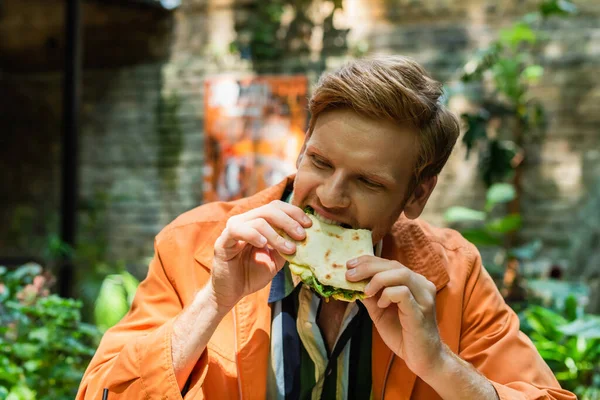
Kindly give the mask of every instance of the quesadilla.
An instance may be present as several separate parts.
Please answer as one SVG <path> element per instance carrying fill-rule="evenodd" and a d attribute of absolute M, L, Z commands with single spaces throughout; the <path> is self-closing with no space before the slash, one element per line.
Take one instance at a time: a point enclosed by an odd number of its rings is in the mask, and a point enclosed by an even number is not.
<path fill-rule="evenodd" d="M 349 229 L 336 225 L 325 223 L 315 216 L 312 208 L 308 207 L 304 210 L 312 221 L 312 226 L 306 229 L 306 238 L 301 241 L 296 241 L 284 233 L 282 233 L 285 238 L 296 243 L 296 251 L 293 255 L 281 254 L 287 260 L 291 272 L 300 277 L 302 281 L 320 295 L 327 299 L 331 297 L 335 299 L 349 302 L 365 298 L 364 289 L 369 281 L 351 282 L 346 280 L 345 275 L 347 270 L 346 263 L 351 259 L 364 255 L 373 255 L 373 248 L 371 231 L 364 229 Z"/>

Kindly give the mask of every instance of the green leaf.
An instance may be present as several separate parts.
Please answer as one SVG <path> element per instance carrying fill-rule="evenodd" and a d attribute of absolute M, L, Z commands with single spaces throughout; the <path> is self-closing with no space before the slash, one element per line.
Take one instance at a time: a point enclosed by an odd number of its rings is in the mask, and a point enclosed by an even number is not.
<path fill-rule="evenodd" d="M 514 48 L 518 46 L 522 43 L 527 43 L 531 44 L 535 43 L 536 39 L 536 34 L 528 24 L 524 22 L 519 22 L 510 27 L 511 28 L 502 29 L 499 34 L 501 43 Z"/>
<path fill-rule="evenodd" d="M 525 320 L 533 330 L 547 339 L 556 340 L 561 338 L 562 334 L 558 328 L 566 324 L 567 320 L 559 314 L 551 310 L 538 306 L 531 306 L 525 313 Z"/>
<path fill-rule="evenodd" d="M 564 311 L 563 313 L 565 316 L 569 321 L 573 321 L 577 319 L 578 309 L 578 302 L 575 296 L 570 295 L 565 299 L 564 306 Z"/>
<path fill-rule="evenodd" d="M 520 78 L 522 66 L 520 60 L 510 57 L 512 58 L 505 58 L 499 59 L 492 69 L 495 84 L 498 91 L 504 94 L 512 101 L 512 105 L 515 106 L 519 104 L 524 93 L 524 87 L 522 87 Z"/>
<path fill-rule="evenodd" d="M 40 327 L 29 332 L 28 336 L 29 340 L 36 341 L 38 341 L 44 344 L 48 342 L 49 335 L 49 331 L 48 327 Z"/>
<path fill-rule="evenodd" d="M 19 358 L 25 360 L 35 358 L 39 350 L 39 346 L 29 343 L 15 343 L 12 349 L 13 353 Z"/>
<path fill-rule="evenodd" d="M 24 369 L 28 371 L 30 373 L 32 373 L 39 369 L 42 364 L 42 361 L 40 360 L 27 360 L 23 365 Z"/>
<path fill-rule="evenodd" d="M 476 246 L 501 246 L 502 242 L 501 238 L 496 237 L 491 234 L 486 230 L 482 229 L 466 229 L 460 231 L 464 238 Z"/>
<path fill-rule="evenodd" d="M 562 307 L 563 303 L 568 297 L 573 296 L 581 301 L 585 298 L 589 297 L 589 288 L 584 284 L 576 282 L 561 281 L 545 279 L 529 279 L 527 285 L 529 290 L 534 297 L 546 299 L 554 304 L 558 307 Z"/>
<path fill-rule="evenodd" d="M 530 65 L 525 68 L 521 74 L 521 75 L 529 84 L 537 83 L 543 75 L 544 71 L 543 67 L 539 65 Z"/>
<path fill-rule="evenodd" d="M 444 216 L 445 220 L 449 223 L 479 222 L 485 220 L 486 216 L 484 212 L 464 207 L 456 206 L 455 207 L 451 207 L 445 212 Z"/>
<path fill-rule="evenodd" d="M 462 141 L 467 150 L 466 157 L 468 159 L 473 148 L 479 140 L 487 139 L 487 125 L 489 118 L 489 114 L 486 109 L 482 109 L 476 114 L 468 114 L 466 113 L 461 116 L 465 121 L 467 125 L 467 128 L 463 137 Z"/>
<path fill-rule="evenodd" d="M 568 324 L 564 325 L 559 328 L 561 332 L 567 335 L 572 336 L 576 336 L 588 339 L 600 339 L 600 317 L 590 317 L 589 318 L 576 320 Z"/>
<path fill-rule="evenodd" d="M 533 241 L 525 244 L 519 247 L 514 248 L 509 250 L 509 255 L 510 255 L 520 260 L 531 260 L 538 254 L 541 249 L 543 245 L 542 241 L 538 239 Z"/>
<path fill-rule="evenodd" d="M 481 151 L 479 163 L 480 172 L 484 181 L 488 187 L 496 183 L 501 183 L 514 172 L 512 161 L 516 154 L 516 146 L 513 142 L 507 141 L 494 140 L 488 140 L 488 146 Z"/>
<path fill-rule="evenodd" d="M 558 15 L 563 16 L 576 13 L 577 9 L 576 5 L 572 2 L 567 0 L 546 0 L 539 7 L 540 11 L 544 17 L 548 17 L 552 15 Z"/>
<path fill-rule="evenodd" d="M 504 47 L 498 42 L 494 42 L 489 48 L 477 52 L 476 56 L 472 59 L 464 66 L 461 81 L 466 83 L 481 79 L 485 71 L 491 69 L 498 59 Z"/>
<path fill-rule="evenodd" d="M 503 234 L 516 231 L 521 228 L 522 221 L 522 217 L 518 214 L 511 214 L 500 218 L 495 219 L 486 224 L 486 228 L 491 232 Z"/>
<path fill-rule="evenodd" d="M 6 399 L 7 400 L 36 400 L 36 392 L 31 389 L 23 384 L 11 388 L 10 392 Z"/>
<path fill-rule="evenodd" d="M 491 211 L 497 204 L 509 202 L 515 199 L 516 193 L 514 186 L 510 184 L 506 183 L 498 183 L 494 184 L 488 189 L 486 197 L 486 211 Z"/>
<path fill-rule="evenodd" d="M 126 292 L 123 287 L 121 278 L 109 275 L 103 282 L 98 296 L 95 303 L 94 312 L 96 325 L 102 330 L 106 330 L 119 322 L 129 309 L 129 305 Z"/>

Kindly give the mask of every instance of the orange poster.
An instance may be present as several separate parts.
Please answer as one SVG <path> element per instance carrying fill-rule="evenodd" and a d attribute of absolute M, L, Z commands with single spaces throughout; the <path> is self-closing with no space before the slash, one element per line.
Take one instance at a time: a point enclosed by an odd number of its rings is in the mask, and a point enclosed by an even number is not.
<path fill-rule="evenodd" d="M 215 77 L 205 81 L 205 132 L 204 203 L 219 200 L 233 200 L 248 196 L 279 182 L 286 176 L 295 171 L 295 161 L 302 144 L 307 124 L 307 78 L 303 76 L 263 76 L 247 78 Z"/>

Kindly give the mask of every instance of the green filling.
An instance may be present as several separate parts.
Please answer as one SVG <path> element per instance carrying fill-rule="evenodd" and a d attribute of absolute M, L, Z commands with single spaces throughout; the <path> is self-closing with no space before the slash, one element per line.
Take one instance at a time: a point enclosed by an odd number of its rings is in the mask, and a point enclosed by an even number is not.
<path fill-rule="evenodd" d="M 304 212 L 307 214 L 314 215 L 314 210 L 311 206 L 307 206 L 304 208 Z"/>
<path fill-rule="evenodd" d="M 340 295 L 349 300 L 351 300 L 356 297 L 360 299 L 364 297 L 363 293 L 358 291 L 336 288 L 332 286 L 326 285 L 321 284 L 314 276 L 310 271 L 305 271 L 301 276 L 302 281 L 314 290 L 320 295 L 325 298 L 328 298 L 334 295 Z"/>

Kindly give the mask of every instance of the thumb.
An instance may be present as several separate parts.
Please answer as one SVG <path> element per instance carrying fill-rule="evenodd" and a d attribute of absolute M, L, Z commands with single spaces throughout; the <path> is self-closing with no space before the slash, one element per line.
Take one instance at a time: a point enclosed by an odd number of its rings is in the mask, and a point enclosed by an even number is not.
<path fill-rule="evenodd" d="M 281 269 L 285 263 L 285 260 L 276 250 L 268 248 L 263 248 L 261 249 L 254 249 L 254 260 L 259 264 L 266 266 L 270 271 L 273 276 L 277 274 Z"/>
<path fill-rule="evenodd" d="M 377 305 L 377 296 L 372 296 L 362 300 L 363 304 L 367 310 L 374 324 L 377 324 L 381 318 L 385 309 L 381 308 Z"/>
<path fill-rule="evenodd" d="M 378 307 L 377 303 L 377 299 L 375 296 L 371 296 L 362 300 L 363 305 L 364 305 L 373 321 L 377 321 L 378 320 L 380 315 L 384 310 Z"/>
<path fill-rule="evenodd" d="M 272 252 L 272 257 L 275 263 L 276 269 L 277 273 L 278 272 L 282 269 L 286 262 L 286 259 L 283 258 L 279 252 L 275 250 L 271 250 Z"/>

